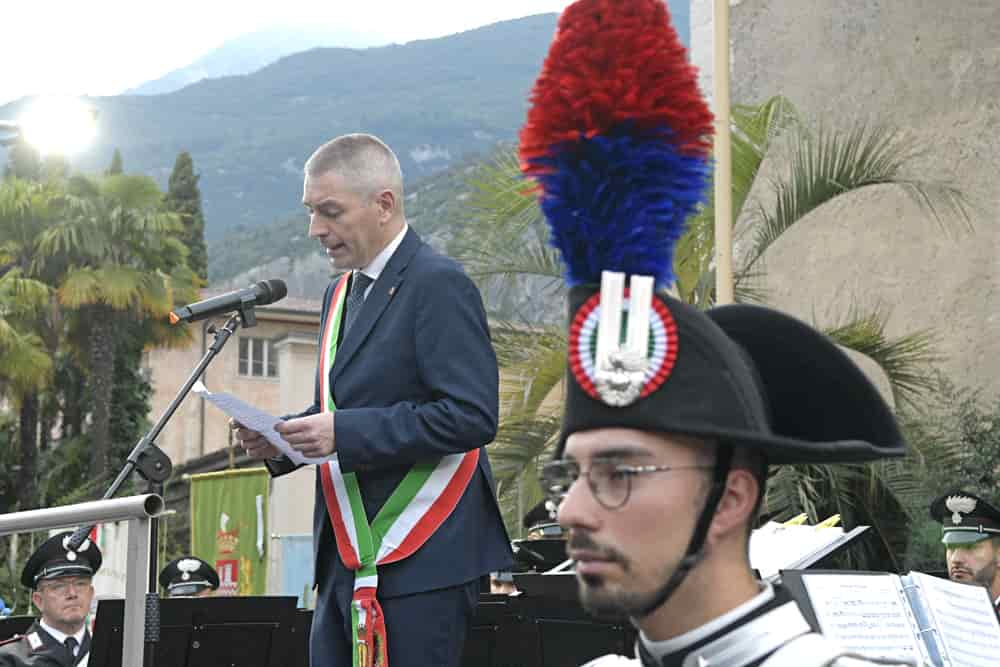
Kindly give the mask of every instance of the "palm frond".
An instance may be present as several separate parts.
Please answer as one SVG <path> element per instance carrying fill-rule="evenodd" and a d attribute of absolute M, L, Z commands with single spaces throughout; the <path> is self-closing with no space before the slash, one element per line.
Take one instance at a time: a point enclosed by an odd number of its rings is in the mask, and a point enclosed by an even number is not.
<path fill-rule="evenodd" d="M 174 306 L 171 289 L 171 278 L 160 270 L 144 273 L 140 282 L 140 288 L 137 296 L 139 308 L 143 312 L 155 317 L 166 317 Z"/>
<path fill-rule="evenodd" d="M 112 309 L 123 311 L 135 306 L 143 287 L 147 286 L 147 279 L 155 279 L 155 274 L 149 274 L 130 266 L 114 264 L 104 264 L 94 272 L 101 285 L 101 301 L 109 305 Z"/>
<path fill-rule="evenodd" d="M 734 228 L 744 212 L 744 207 L 759 173 L 760 167 L 775 137 L 799 122 L 798 113 L 790 102 L 782 96 L 774 96 L 758 106 L 742 105 L 734 107 L 732 117 L 732 224 Z M 682 300 L 706 308 L 714 304 L 715 216 L 713 188 L 706 205 L 696 215 L 689 219 L 687 231 L 678 242 L 675 253 L 675 274 L 678 278 L 677 290 Z M 737 300 L 755 301 L 760 299 L 752 289 Z M 747 283 L 745 275 L 737 275 L 735 280 L 737 291 Z"/>
<path fill-rule="evenodd" d="M 15 267 L 0 275 L 0 317 L 15 317 L 33 314 L 46 307 L 49 303 L 51 288 L 45 283 L 30 277 L 26 277 L 22 269 Z"/>
<path fill-rule="evenodd" d="M 936 351 L 937 338 L 932 330 L 921 330 L 894 338 L 888 336 L 885 332 L 889 317 L 887 310 L 877 308 L 865 314 L 853 306 L 843 322 L 825 329 L 825 333 L 837 343 L 865 355 L 877 363 L 886 372 L 897 406 L 903 403 L 915 405 L 924 394 L 933 390 L 936 382 L 932 366 L 942 358 Z"/>
<path fill-rule="evenodd" d="M 521 473 L 498 490 L 498 501 L 500 505 L 502 518 L 509 536 L 516 538 L 524 537 L 523 516 L 545 498 L 539 480 L 539 468 L 534 465 L 527 465 Z"/>
<path fill-rule="evenodd" d="M 745 203 L 757 178 L 761 165 L 769 150 L 773 141 L 787 130 L 802 127 L 802 122 L 796 109 L 788 99 L 780 95 L 772 97 L 759 105 L 738 105 L 733 108 L 732 119 L 732 206 L 734 215 L 733 224 L 735 225 L 744 208 Z"/>
<path fill-rule="evenodd" d="M 57 292 L 60 303 L 71 308 L 78 308 L 86 304 L 96 303 L 101 300 L 102 289 L 97 272 L 89 268 L 77 268 L 69 271 Z"/>
<path fill-rule="evenodd" d="M 507 244 L 498 244 L 481 248 L 477 259 L 466 263 L 467 272 L 474 279 L 502 278 L 507 279 L 523 276 L 533 276 L 560 282 L 566 274 L 557 251 L 537 240 L 512 240 Z"/>
<path fill-rule="evenodd" d="M 537 349 L 532 359 L 516 366 L 505 367 L 501 372 L 500 402 L 505 415 L 522 415 L 529 416 L 541 414 L 546 403 L 563 380 L 566 367 L 565 348 Z"/>
<path fill-rule="evenodd" d="M 100 178 L 98 185 L 101 195 L 116 202 L 125 209 L 154 209 L 162 203 L 163 195 L 155 181 L 147 176 L 134 174 L 120 174 Z"/>
<path fill-rule="evenodd" d="M 498 492 L 524 471 L 526 467 L 534 465 L 539 457 L 548 449 L 553 448 L 559 433 L 560 417 L 555 415 L 529 415 L 519 414 L 501 420 L 496 440 L 488 448 L 489 456 L 498 486 Z"/>
<path fill-rule="evenodd" d="M 489 303 L 507 303 L 526 292 L 559 292 L 565 271 L 558 252 L 548 244 L 548 231 L 530 183 L 521 174 L 516 149 L 508 147 L 498 151 L 491 162 L 480 166 L 469 176 L 467 184 L 471 191 L 468 205 L 472 213 L 458 238 L 454 241 L 454 254 L 485 294 Z"/>
<path fill-rule="evenodd" d="M 41 338 L 32 332 L 20 331 L 4 318 L 0 316 L 0 366 L 3 370 L 4 374 L 0 384 L 13 388 L 15 395 L 22 395 L 31 389 L 40 389 L 46 386 L 50 380 L 52 369 L 52 361 Z"/>
<path fill-rule="evenodd" d="M 500 490 L 513 483 L 520 489 L 518 499 L 523 500 L 524 485 L 538 484 L 535 475 L 540 454 L 553 446 L 559 431 L 562 404 L 558 397 L 550 402 L 565 374 L 565 348 L 564 335 L 561 330 L 540 330 L 537 334 L 507 325 L 499 328 L 500 334 L 493 337 L 498 344 L 499 356 L 507 362 L 502 366 L 500 394 L 501 414 L 497 437 L 489 449 Z M 534 344 L 526 344 L 529 339 Z"/>
<path fill-rule="evenodd" d="M 690 286 L 678 284 L 677 288 L 682 300 L 703 310 L 716 305 L 715 293 L 716 285 L 716 271 L 714 265 L 695 276 L 696 282 Z M 737 303 L 749 303 L 767 305 L 767 291 L 761 284 L 750 279 L 756 275 L 753 271 L 736 274 L 734 282 L 734 298 Z"/>
<path fill-rule="evenodd" d="M 944 230 L 952 229 L 956 224 L 968 228 L 971 224 L 968 201 L 959 189 L 945 182 L 916 179 L 905 175 L 905 170 L 920 154 L 912 140 L 907 140 L 896 130 L 883 126 L 870 127 L 865 124 L 857 124 L 844 133 L 823 126 L 814 135 L 803 128 L 789 134 L 787 172 L 770 180 L 775 197 L 773 205 L 758 203 L 754 209 L 752 223 L 754 231 L 753 243 L 744 266 L 753 266 L 779 237 L 810 212 L 844 194 L 873 186 L 886 185 L 901 189 L 930 217 Z"/>
<path fill-rule="evenodd" d="M 472 190 L 468 205 L 475 213 L 476 228 L 513 233 L 518 235 L 543 220 L 531 183 L 522 176 L 516 148 L 507 147 L 498 151 L 491 162 L 479 166 L 466 181 Z"/>

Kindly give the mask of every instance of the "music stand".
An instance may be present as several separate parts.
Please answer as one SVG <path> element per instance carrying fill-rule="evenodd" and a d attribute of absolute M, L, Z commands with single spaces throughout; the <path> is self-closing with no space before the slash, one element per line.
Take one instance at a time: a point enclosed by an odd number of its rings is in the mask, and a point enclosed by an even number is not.
<path fill-rule="evenodd" d="M 463 666 L 492 667 L 496 662 L 495 656 L 497 652 L 501 631 L 505 624 L 510 624 L 513 620 L 508 618 L 508 604 L 510 596 L 503 594 L 493 594 L 485 593 L 480 595 L 478 603 L 466 636 L 461 663 Z"/>
<path fill-rule="evenodd" d="M 36 619 L 32 616 L 13 616 L 0 619 L 0 641 L 6 640 L 17 635 L 23 635 Z"/>
<path fill-rule="evenodd" d="M 515 587 L 527 595 L 542 598 L 559 600 L 570 603 L 574 606 L 579 606 L 578 584 L 573 570 L 567 570 L 548 574 L 531 572 L 519 573 L 514 572 L 513 576 Z"/>
<path fill-rule="evenodd" d="M 288 665 L 300 665 L 304 667 L 309 664 L 309 643 L 313 610 L 298 608 L 294 614 L 291 629 L 291 642 Z"/>
<path fill-rule="evenodd" d="M 617 654 L 631 657 L 634 651 L 635 631 L 624 621 L 617 624 L 581 619 L 540 618 L 536 620 L 538 633 L 540 664 L 546 667 L 577 667 L 606 654 Z"/>
<path fill-rule="evenodd" d="M 160 639 L 156 646 L 156 664 L 173 667 L 214 667 L 221 665 L 236 667 L 297 667 L 289 663 L 289 657 L 298 652 L 295 645 L 297 638 L 292 629 L 295 624 L 296 598 L 290 596 L 272 597 L 173 598 L 160 601 Z M 122 667 L 122 635 L 124 600 L 106 598 L 98 603 L 89 664 L 111 667 Z"/>

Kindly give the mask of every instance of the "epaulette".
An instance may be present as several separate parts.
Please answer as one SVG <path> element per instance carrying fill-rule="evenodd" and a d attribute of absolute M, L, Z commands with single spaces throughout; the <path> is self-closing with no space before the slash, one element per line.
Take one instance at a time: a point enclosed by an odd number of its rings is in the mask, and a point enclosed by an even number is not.
<path fill-rule="evenodd" d="M 37 632 L 32 632 L 25 636 L 27 640 L 33 653 L 44 647 L 45 645 L 43 641 L 39 636 Z"/>

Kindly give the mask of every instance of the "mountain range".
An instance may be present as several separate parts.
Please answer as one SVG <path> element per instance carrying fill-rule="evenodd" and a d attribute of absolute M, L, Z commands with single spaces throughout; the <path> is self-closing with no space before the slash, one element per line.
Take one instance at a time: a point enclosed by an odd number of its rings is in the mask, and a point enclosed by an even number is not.
<path fill-rule="evenodd" d="M 125 95 L 152 95 L 168 93 L 205 79 L 248 74 L 260 69 L 290 54 L 321 47 L 363 48 L 385 44 L 388 40 L 347 28 L 307 27 L 278 26 L 249 33 L 227 42 L 187 65 L 124 92 Z"/>
<path fill-rule="evenodd" d="M 290 55 L 251 74 L 204 80 L 164 95 L 126 95 L 88 99 L 98 111 L 100 126 L 96 143 L 72 161 L 74 167 L 90 171 L 105 169 L 117 147 L 121 152 L 126 172 L 146 173 L 165 185 L 178 152 L 189 151 L 199 172 L 206 220 L 206 237 L 211 241 L 238 227 L 252 228 L 284 216 L 301 200 L 301 171 L 305 160 L 318 145 L 339 134 L 363 131 L 381 136 L 398 153 L 407 181 L 413 183 L 469 155 L 484 154 L 499 141 L 512 139 L 524 118 L 528 94 L 555 30 L 556 14 L 545 14 L 495 24 L 443 38 L 368 49 L 320 48 Z M 17 117 L 22 100 L 0 108 L 0 118 Z"/>
<path fill-rule="evenodd" d="M 409 192 L 415 192 L 432 176 L 436 182 L 463 171 L 455 167 L 490 153 L 499 143 L 513 141 L 525 115 L 530 88 L 537 76 L 556 28 L 557 14 L 543 14 L 499 23 L 441 38 L 364 49 L 318 48 L 294 53 L 249 73 L 205 79 L 172 92 L 88 98 L 99 113 L 99 138 L 87 152 L 73 159 L 73 166 L 91 172 L 105 169 L 115 149 L 121 150 L 126 171 L 150 174 L 164 187 L 179 151 L 190 151 L 199 174 L 210 250 L 210 274 L 215 278 L 234 275 L 240 266 L 262 265 L 274 252 L 275 244 L 259 242 L 271 238 L 300 211 L 302 165 L 320 143 L 343 132 L 366 131 L 382 136 L 399 154 Z M 259 39 L 285 49 L 289 37 L 249 36 L 239 44 L 226 45 L 204 62 L 216 67 L 235 67 Z M 268 258 L 224 251 L 252 235 Z M 684 41 L 688 32 L 687 1 L 680 0 L 672 17 Z M 27 99 L 0 107 L 0 118 L 15 118 Z M 139 86 L 134 92 L 149 92 L 164 79 Z M 461 191 L 461 185 L 440 185 L 434 191 Z"/>

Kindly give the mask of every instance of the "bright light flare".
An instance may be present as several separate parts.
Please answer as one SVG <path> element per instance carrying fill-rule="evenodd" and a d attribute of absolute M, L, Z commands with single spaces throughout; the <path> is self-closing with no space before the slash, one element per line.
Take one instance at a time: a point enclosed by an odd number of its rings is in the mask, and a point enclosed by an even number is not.
<path fill-rule="evenodd" d="M 55 154 L 68 155 L 84 149 L 96 136 L 96 111 L 76 97 L 53 96 L 37 98 L 19 119 L 22 136 L 43 155 Z"/>

